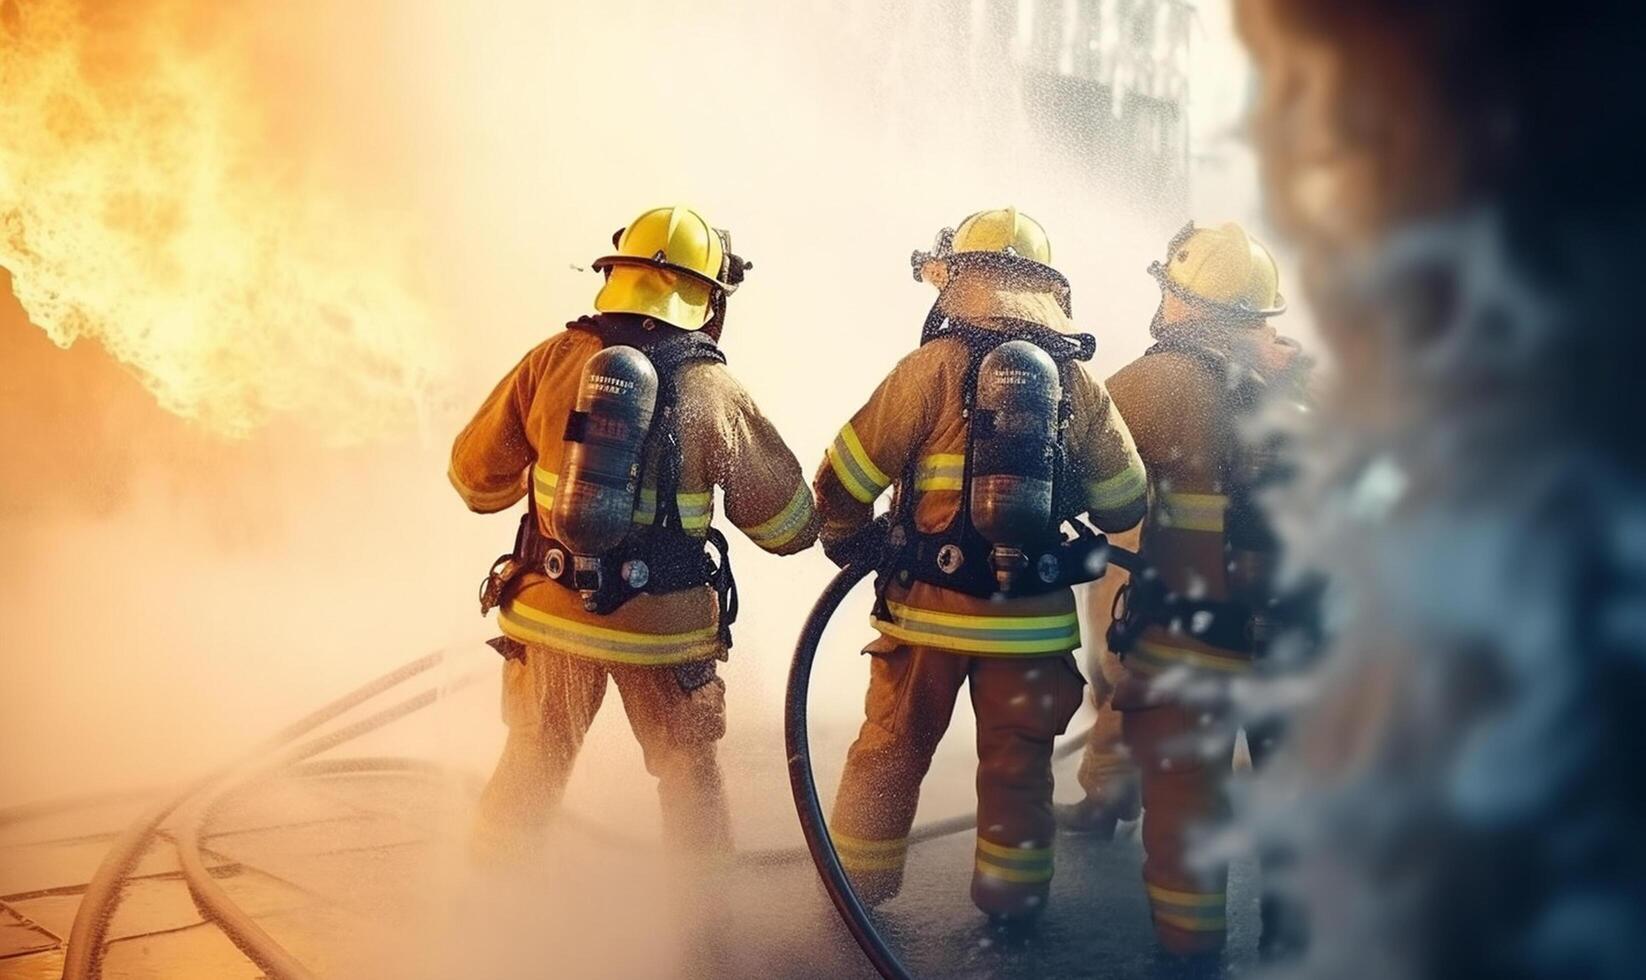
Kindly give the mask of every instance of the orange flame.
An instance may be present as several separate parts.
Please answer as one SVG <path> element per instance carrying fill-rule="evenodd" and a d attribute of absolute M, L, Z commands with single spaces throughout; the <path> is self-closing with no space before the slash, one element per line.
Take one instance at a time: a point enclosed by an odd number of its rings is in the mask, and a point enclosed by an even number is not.
<path fill-rule="evenodd" d="M 295 419 L 335 442 L 355 442 L 405 429 L 420 416 L 442 359 L 425 305 L 413 287 L 403 231 L 353 210 L 338 191 L 308 178 L 271 144 L 247 70 L 247 46 L 171 2 L 111 5 L 70 0 L 0 0 L 0 264 L 12 272 L 14 292 L 31 317 L 60 347 L 90 337 L 133 370 L 164 407 L 225 435 L 244 435 L 278 417 Z"/>

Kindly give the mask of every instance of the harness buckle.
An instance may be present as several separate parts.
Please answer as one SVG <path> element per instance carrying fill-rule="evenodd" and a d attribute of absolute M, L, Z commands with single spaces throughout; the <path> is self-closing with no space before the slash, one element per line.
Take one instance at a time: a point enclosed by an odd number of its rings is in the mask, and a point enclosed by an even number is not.
<path fill-rule="evenodd" d="M 566 553 L 558 548 L 551 548 L 547 553 L 543 562 L 544 571 L 551 579 L 560 580 L 566 572 Z"/>

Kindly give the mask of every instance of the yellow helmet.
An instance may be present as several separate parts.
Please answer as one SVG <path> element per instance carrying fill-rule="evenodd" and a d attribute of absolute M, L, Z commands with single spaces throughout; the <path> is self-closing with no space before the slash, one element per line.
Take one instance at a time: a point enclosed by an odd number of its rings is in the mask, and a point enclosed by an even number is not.
<path fill-rule="evenodd" d="M 932 277 L 930 267 L 933 262 L 949 268 L 984 267 L 1048 280 L 1061 291 L 1060 299 L 1067 313 L 1068 281 L 1051 264 L 1051 249 L 1048 236 L 1039 222 L 1011 207 L 972 213 L 956 227 L 940 230 L 933 251 L 915 251 L 910 258 L 916 281 L 931 281 L 941 289 L 946 278 Z"/>
<path fill-rule="evenodd" d="M 1051 248 L 1044 228 L 1035 220 L 1011 207 L 974 213 L 963 220 L 953 233 L 951 248 L 954 254 L 977 253 L 999 254 L 1031 261 L 1049 269 L 1051 260 Z"/>
<path fill-rule="evenodd" d="M 700 330 L 714 318 L 716 301 L 735 290 L 746 264 L 728 251 L 725 232 L 715 229 L 695 210 L 680 206 L 649 209 L 614 236 L 615 253 L 598 258 L 592 266 L 608 275 L 593 304 L 598 311 L 631 313 L 651 317 L 687 330 Z"/>
<path fill-rule="evenodd" d="M 1259 318 L 1279 315 L 1287 306 L 1280 293 L 1278 267 L 1267 248 L 1247 234 L 1240 225 L 1230 222 L 1215 228 L 1197 229 L 1191 220 L 1169 243 L 1165 262 L 1155 261 L 1148 269 L 1164 289 L 1192 303 L 1240 318 Z"/>

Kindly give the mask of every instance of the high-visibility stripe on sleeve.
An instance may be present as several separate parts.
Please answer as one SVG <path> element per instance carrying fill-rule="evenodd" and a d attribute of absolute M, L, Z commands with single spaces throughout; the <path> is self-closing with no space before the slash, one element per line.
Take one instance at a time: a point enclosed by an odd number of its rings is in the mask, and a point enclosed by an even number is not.
<path fill-rule="evenodd" d="M 558 485 L 558 475 L 539 466 L 533 465 L 533 491 L 536 504 L 540 512 L 547 512 L 552 510 Z"/>
<path fill-rule="evenodd" d="M 1073 650 L 1081 645 L 1077 613 L 1033 617 L 1011 616 L 978 616 L 925 610 L 898 603 L 887 603 L 892 620 L 872 619 L 874 627 L 883 634 L 906 643 L 985 655 L 1024 655 L 1041 656 Z"/>
<path fill-rule="evenodd" d="M 492 491 L 479 490 L 468 486 L 458 475 L 454 466 L 448 469 L 448 480 L 464 502 L 472 510 L 489 512 L 505 509 L 520 499 L 523 494 L 523 483 L 519 481 L 503 489 Z"/>
<path fill-rule="evenodd" d="M 1155 516 L 1160 527 L 1183 531 L 1222 533 L 1224 529 L 1228 499 L 1225 495 L 1179 492 L 1167 492 L 1160 495 Z"/>
<path fill-rule="evenodd" d="M 1154 916 L 1162 922 L 1188 931 L 1207 932 L 1220 932 L 1226 929 L 1225 895 L 1221 892 L 1188 892 L 1169 889 L 1146 882 L 1146 889 Z"/>
<path fill-rule="evenodd" d="M 900 870 L 905 863 L 908 841 L 906 837 L 878 840 L 857 838 L 831 830 L 830 835 L 843 867 L 849 871 L 869 871 Z"/>
<path fill-rule="evenodd" d="M 1125 656 L 1124 663 L 1129 669 L 1147 676 L 1154 676 L 1179 667 L 1197 668 L 1231 674 L 1249 672 L 1253 664 L 1249 658 L 1237 655 L 1223 656 L 1149 640 L 1142 640 Z"/>
<path fill-rule="evenodd" d="M 676 500 L 682 530 L 700 537 L 710 524 L 712 517 L 712 492 L 677 493 Z M 657 520 L 657 492 L 655 487 L 643 487 L 638 495 L 632 521 L 635 525 L 650 526 Z"/>
<path fill-rule="evenodd" d="M 942 490 L 949 491 L 959 491 L 963 488 L 964 466 L 965 458 L 963 454 L 931 454 L 921 458 L 916 468 L 915 489 L 922 492 Z"/>
<path fill-rule="evenodd" d="M 669 665 L 713 657 L 720 653 L 718 628 L 712 626 L 683 633 L 667 634 L 646 634 L 595 626 L 552 615 L 514 601 L 499 612 L 499 625 L 503 633 L 521 642 L 591 659 L 634 665 Z"/>
<path fill-rule="evenodd" d="M 979 837 L 976 844 L 975 867 L 978 874 L 1016 884 L 1038 884 L 1051 881 L 1054 872 L 1052 847 L 1012 847 L 996 844 Z"/>
<path fill-rule="evenodd" d="M 769 551 L 778 549 L 789 543 L 811 520 L 814 514 L 814 505 L 810 489 L 802 485 L 795 493 L 786 505 L 771 518 L 755 526 L 744 529 L 746 534 L 757 546 Z"/>
<path fill-rule="evenodd" d="M 696 492 L 694 493 L 677 493 L 676 500 L 682 528 L 689 532 L 703 532 L 709 527 L 712 515 L 712 492 Z"/>
<path fill-rule="evenodd" d="M 1127 468 L 1111 476 L 1088 484 L 1088 505 L 1091 510 L 1116 510 L 1132 504 L 1145 495 L 1147 487 L 1146 476 L 1140 462 L 1134 460 Z"/>
<path fill-rule="evenodd" d="M 847 423 L 841 430 L 828 453 L 831 466 L 836 476 L 853 498 L 863 503 L 871 503 L 891 484 L 891 479 L 873 463 L 851 424 Z"/>

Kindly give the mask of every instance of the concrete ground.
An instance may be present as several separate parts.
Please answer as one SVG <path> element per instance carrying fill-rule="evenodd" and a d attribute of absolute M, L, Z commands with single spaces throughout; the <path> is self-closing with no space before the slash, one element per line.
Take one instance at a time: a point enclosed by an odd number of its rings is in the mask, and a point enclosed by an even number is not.
<path fill-rule="evenodd" d="M 233 799 L 210 823 L 208 865 L 233 898 L 318 975 L 329 977 L 543 976 L 866 977 L 871 972 L 829 906 L 809 861 L 731 870 L 705 881 L 655 846 L 655 824 L 581 806 L 583 819 L 563 822 L 537 865 L 500 875 L 476 873 L 464 852 L 474 781 L 387 774 L 276 779 Z M 912 852 L 905 891 L 876 914 L 915 975 L 938 977 L 1145 977 L 1155 973 L 1136 834 L 1108 843 L 1065 835 L 1058 842 L 1058 873 L 1046 914 L 1036 931 L 1015 939 L 992 931 L 968 901 L 972 840 L 966 833 L 919 846 Z M 110 838 L 148 802 L 132 799 L 0 827 L 0 980 L 57 976 L 78 900 Z M 263 974 L 195 910 L 167 837 L 147 852 L 113 921 L 104 977 L 253 979 Z M 769 763 L 730 770 L 744 846 L 788 846 L 799 840 L 782 772 Z M 1251 869 L 1237 867 L 1231 894 L 1231 973 L 1252 962 L 1257 924 Z M 971 776 L 965 752 L 952 751 L 933 768 L 928 796 L 963 798 Z M 646 799 L 648 777 L 635 771 L 629 798 Z M 954 803 L 927 801 L 921 819 L 945 815 Z M 843 735 L 819 747 L 820 759 L 843 743 Z"/>

